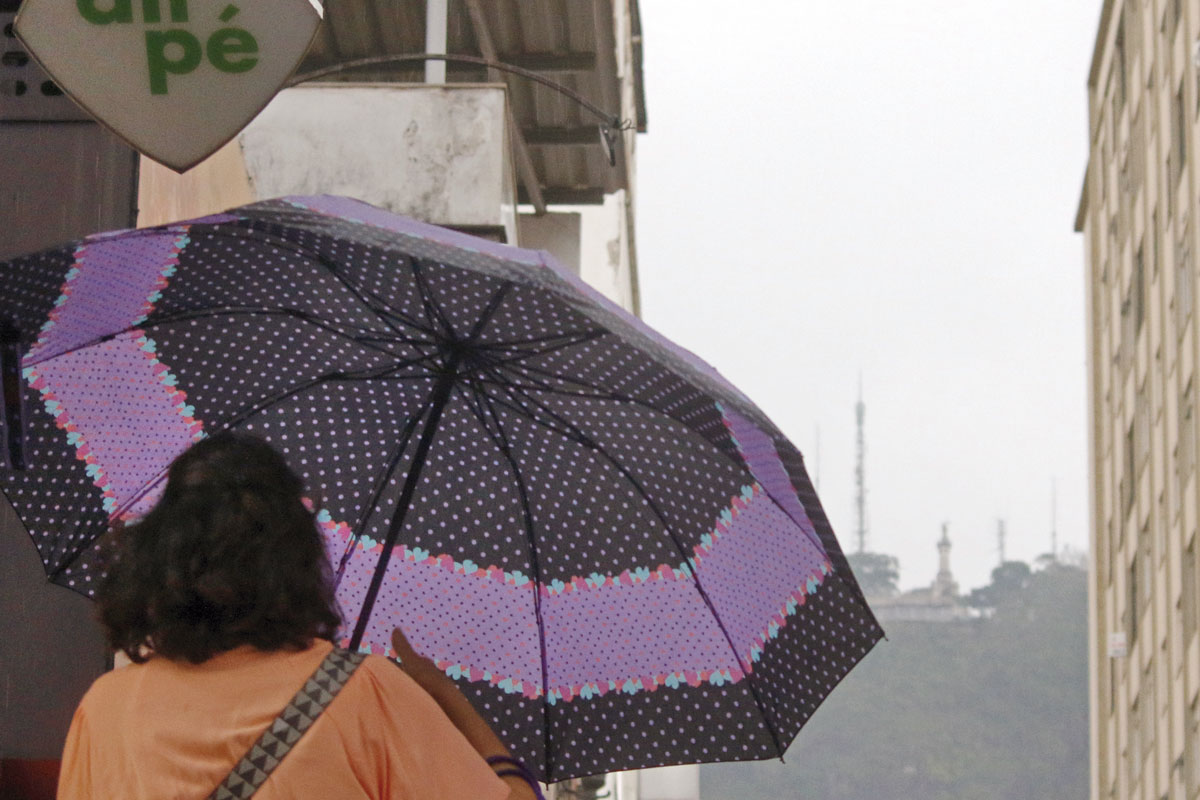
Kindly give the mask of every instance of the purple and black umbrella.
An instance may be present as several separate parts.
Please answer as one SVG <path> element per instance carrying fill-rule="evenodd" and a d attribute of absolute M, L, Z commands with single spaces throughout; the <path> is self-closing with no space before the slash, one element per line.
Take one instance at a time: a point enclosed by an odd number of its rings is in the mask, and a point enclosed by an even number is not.
<path fill-rule="evenodd" d="M 881 636 L 818 502 L 798 452 L 754 405 L 703 362 L 659 336 L 541 253 L 500 245 L 402 218 L 353 200 L 318 196 L 271 201 L 176 225 L 95 236 L 73 245 L 1 264 L 0 350 L 9 371 L 3 421 L 10 464 L 0 470 L 0 484 L 35 541 L 50 580 L 87 594 L 101 575 L 111 522 L 143 514 L 155 501 L 171 458 L 208 433 L 229 428 L 256 433 L 280 448 L 317 497 L 349 647 L 388 654 L 394 626 L 454 679 L 515 752 L 548 781 L 633 767 L 780 756 L 816 707 Z"/>

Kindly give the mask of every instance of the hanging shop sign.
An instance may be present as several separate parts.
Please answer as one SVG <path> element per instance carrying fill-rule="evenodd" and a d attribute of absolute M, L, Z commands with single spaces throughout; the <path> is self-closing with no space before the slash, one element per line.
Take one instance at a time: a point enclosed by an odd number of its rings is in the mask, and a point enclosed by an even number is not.
<path fill-rule="evenodd" d="M 272 98 L 299 64 L 320 24 L 320 5 L 310 0 L 25 0 L 13 25 L 18 36 L 55 82 L 86 110 L 144 154 L 182 173 L 230 141 Z"/>

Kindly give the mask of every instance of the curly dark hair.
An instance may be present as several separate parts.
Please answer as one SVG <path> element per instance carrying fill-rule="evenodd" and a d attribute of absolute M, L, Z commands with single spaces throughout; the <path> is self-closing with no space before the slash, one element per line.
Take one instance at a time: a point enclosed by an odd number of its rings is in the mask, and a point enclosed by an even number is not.
<path fill-rule="evenodd" d="M 138 523 L 115 531 L 116 547 L 109 571 L 98 589 L 99 616 L 110 645 L 140 664 L 153 655 L 200 664 L 216 654 L 247 644 L 265 651 L 305 648 L 316 638 L 332 639 L 341 620 L 332 589 L 330 568 L 314 517 L 303 501 L 303 482 L 276 451 L 264 441 L 245 434 L 222 432 L 196 443 L 170 465 L 164 494 L 152 510 Z"/>

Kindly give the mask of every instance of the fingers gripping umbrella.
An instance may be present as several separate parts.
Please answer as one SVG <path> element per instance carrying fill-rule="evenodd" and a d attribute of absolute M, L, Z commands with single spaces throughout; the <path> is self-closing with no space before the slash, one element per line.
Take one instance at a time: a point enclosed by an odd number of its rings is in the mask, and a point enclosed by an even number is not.
<path fill-rule="evenodd" d="M 155 501 L 171 458 L 213 431 L 233 428 L 259 434 L 280 448 L 315 493 L 350 647 L 387 654 L 393 626 L 455 679 L 515 752 L 547 780 L 653 765 L 780 756 L 815 707 L 881 636 L 824 515 L 798 453 L 756 407 L 711 368 L 604 299 L 544 254 L 499 245 L 401 218 L 353 200 L 317 196 L 273 201 L 162 228 L 108 234 L 0 265 L 8 374 L 4 423 L 11 463 L 0 471 L 0 484 L 30 531 L 52 581 L 88 594 L 101 575 L 111 522 L 143 514 Z M 14 340 L 22 350 L 19 376 L 13 368 Z"/>

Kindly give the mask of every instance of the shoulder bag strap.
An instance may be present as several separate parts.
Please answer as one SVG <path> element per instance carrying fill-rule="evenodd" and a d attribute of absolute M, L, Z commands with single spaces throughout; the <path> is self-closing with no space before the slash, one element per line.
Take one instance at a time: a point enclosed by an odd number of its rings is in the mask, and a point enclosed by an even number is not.
<path fill-rule="evenodd" d="M 300 690 L 251 747 L 225 779 L 210 795 L 208 800 L 245 800 L 253 795 L 285 756 L 331 702 L 365 658 L 365 654 L 352 652 L 335 647 L 326 657 Z"/>

